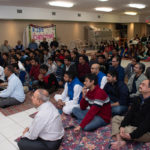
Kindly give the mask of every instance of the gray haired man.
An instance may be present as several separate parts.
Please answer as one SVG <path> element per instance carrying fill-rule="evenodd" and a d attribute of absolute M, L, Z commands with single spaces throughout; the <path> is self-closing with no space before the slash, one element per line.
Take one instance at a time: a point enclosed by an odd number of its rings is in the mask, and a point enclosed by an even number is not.
<path fill-rule="evenodd" d="M 47 149 L 51 150 L 58 149 L 61 143 L 62 139 L 62 138 L 64 135 L 64 130 L 60 116 L 57 109 L 55 107 L 49 100 L 49 94 L 46 90 L 40 89 L 39 89 L 35 91 L 32 97 L 32 102 L 37 108 L 38 106 L 38 112 L 35 117 L 30 127 L 25 129 L 23 133 L 23 137 L 21 139 L 18 143 L 19 149 L 22 150 L 47 150 Z"/>

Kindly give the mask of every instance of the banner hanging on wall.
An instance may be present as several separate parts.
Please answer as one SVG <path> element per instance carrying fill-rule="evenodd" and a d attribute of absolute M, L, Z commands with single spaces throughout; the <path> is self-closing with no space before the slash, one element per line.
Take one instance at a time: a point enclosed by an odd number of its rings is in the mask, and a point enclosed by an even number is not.
<path fill-rule="evenodd" d="M 24 32 L 23 38 L 24 44 L 27 48 L 28 46 L 28 45 L 31 41 L 33 38 L 38 45 L 39 45 L 42 40 L 43 42 L 43 38 L 46 38 L 47 41 L 50 45 L 50 43 L 53 39 L 54 38 L 56 37 L 56 25 L 40 26 L 31 24 L 27 26 Z"/>

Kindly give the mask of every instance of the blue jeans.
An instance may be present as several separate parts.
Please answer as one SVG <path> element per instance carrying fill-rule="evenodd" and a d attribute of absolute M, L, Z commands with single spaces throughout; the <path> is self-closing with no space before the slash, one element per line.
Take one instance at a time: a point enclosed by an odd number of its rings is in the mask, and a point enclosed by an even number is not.
<path fill-rule="evenodd" d="M 113 117 L 115 115 L 123 115 L 126 111 L 127 113 L 128 107 L 129 106 L 118 105 L 120 106 L 114 106 L 111 108 L 112 112 Z"/>
<path fill-rule="evenodd" d="M 88 123 L 84 128 L 85 131 L 91 131 L 103 126 L 105 126 L 107 123 L 99 116 L 95 116 L 92 121 Z M 76 107 L 76 109 L 75 107 L 72 111 L 73 114 L 77 119 L 79 123 L 83 120 L 89 110 L 81 110 L 81 109 Z"/>

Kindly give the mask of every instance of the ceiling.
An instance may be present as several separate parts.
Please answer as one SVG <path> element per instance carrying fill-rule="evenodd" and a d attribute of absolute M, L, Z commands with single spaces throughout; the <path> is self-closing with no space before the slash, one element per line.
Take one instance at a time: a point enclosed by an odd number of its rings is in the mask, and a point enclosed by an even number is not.
<path fill-rule="evenodd" d="M 110 0 L 107 2 L 101 2 L 97 0 L 62 0 L 64 1 L 72 2 L 75 3 L 74 7 L 70 8 L 54 7 L 48 5 L 48 2 L 53 0 L 0 0 L 0 5 L 15 6 L 32 7 L 43 8 L 47 8 L 63 10 L 69 10 L 82 11 L 93 12 L 97 12 L 93 9 L 96 7 L 112 7 L 114 10 L 111 12 L 109 13 L 114 14 L 123 14 L 124 11 L 135 11 L 139 13 L 137 14 L 144 15 L 149 15 L 150 13 L 150 0 Z M 142 9 L 130 8 L 126 5 L 130 3 L 139 3 L 146 4 L 147 7 L 144 9 Z"/>

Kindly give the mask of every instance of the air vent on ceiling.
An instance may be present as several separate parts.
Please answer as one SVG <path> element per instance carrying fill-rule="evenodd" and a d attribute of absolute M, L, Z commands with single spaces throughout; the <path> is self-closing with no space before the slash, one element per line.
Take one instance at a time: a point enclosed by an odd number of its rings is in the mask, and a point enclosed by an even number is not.
<path fill-rule="evenodd" d="M 56 12 L 52 12 L 53 17 L 55 14 L 56 16 Z"/>
<path fill-rule="evenodd" d="M 81 13 L 78 13 L 78 17 L 81 17 Z"/>
<path fill-rule="evenodd" d="M 20 14 L 24 12 L 23 11 L 22 9 L 17 9 L 17 13 L 19 14 L 20 12 Z"/>

